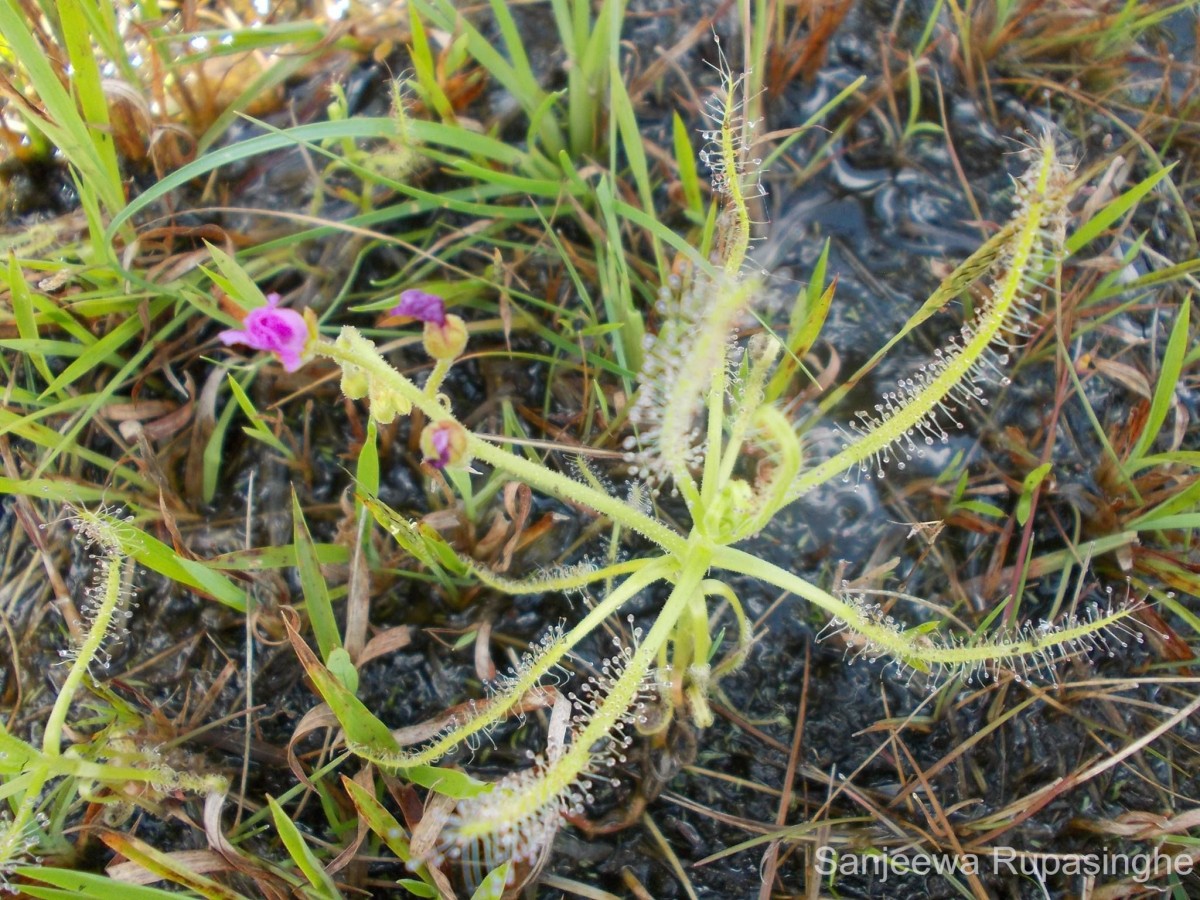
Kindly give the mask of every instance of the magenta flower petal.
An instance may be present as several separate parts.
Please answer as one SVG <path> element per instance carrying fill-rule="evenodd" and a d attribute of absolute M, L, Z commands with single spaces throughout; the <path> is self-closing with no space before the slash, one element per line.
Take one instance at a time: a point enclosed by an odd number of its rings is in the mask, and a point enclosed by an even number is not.
<path fill-rule="evenodd" d="M 293 350 L 285 350 L 276 351 L 276 356 L 280 361 L 285 371 L 289 373 L 295 372 L 303 365 L 303 361 L 299 353 Z"/>
<path fill-rule="evenodd" d="M 239 344 L 258 350 L 274 353 L 288 372 L 296 371 L 302 364 L 302 355 L 309 339 L 309 330 L 304 318 L 298 311 L 277 307 L 281 299 L 277 293 L 267 295 L 267 305 L 253 309 L 245 316 L 242 330 L 227 330 L 219 333 L 218 338 L 227 346 Z"/>
<path fill-rule="evenodd" d="M 389 311 L 392 316 L 404 316 L 441 327 L 445 322 L 445 305 L 443 299 L 436 295 L 416 289 L 409 289 L 399 295 L 399 303 Z"/>
<path fill-rule="evenodd" d="M 226 330 L 218 333 L 218 339 L 226 346 L 231 346 L 235 344 L 243 343 L 246 336 L 246 332 L 239 330 Z"/>
<path fill-rule="evenodd" d="M 469 461 L 468 447 L 469 443 L 468 435 L 461 425 L 453 421 L 445 421 L 428 425 L 423 429 L 420 438 L 420 445 L 424 462 L 434 468 L 440 470 L 452 465 L 462 465 Z"/>
<path fill-rule="evenodd" d="M 432 446 L 436 453 L 436 457 L 429 460 L 430 464 L 439 469 L 443 468 L 450 462 L 451 438 L 449 430 L 445 429 L 438 429 L 433 434 L 431 440 Z"/>

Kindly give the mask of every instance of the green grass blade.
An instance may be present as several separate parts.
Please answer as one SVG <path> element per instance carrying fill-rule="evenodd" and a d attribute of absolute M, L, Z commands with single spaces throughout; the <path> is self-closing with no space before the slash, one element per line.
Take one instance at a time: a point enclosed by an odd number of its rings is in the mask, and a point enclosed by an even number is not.
<path fill-rule="evenodd" d="M 781 396 L 798 370 L 803 368 L 802 360 L 819 336 L 831 306 L 837 282 L 836 278 L 825 288 L 824 282 L 831 243 L 827 239 L 806 289 L 798 293 L 789 317 L 789 329 L 785 341 L 786 353 L 783 357 L 765 392 L 767 402 L 772 402 Z"/>
<path fill-rule="evenodd" d="M 625 88 L 619 71 L 610 72 L 611 88 L 611 114 L 616 122 L 622 145 L 644 210 L 654 210 L 654 186 L 650 177 L 649 168 L 641 131 L 631 100 Z M 670 273 L 656 231 L 650 229 L 651 246 L 659 276 L 659 283 L 666 284 Z M 619 242 L 612 246 L 620 246 Z"/>
<path fill-rule="evenodd" d="M 226 577 L 204 563 L 182 557 L 173 549 L 140 529 L 118 529 L 123 551 L 147 568 L 183 585 L 208 594 L 218 601 L 244 614 L 247 610 L 245 593 Z"/>
<path fill-rule="evenodd" d="M 1167 343 L 1162 366 L 1154 391 L 1148 416 L 1139 437 L 1126 462 L 1126 470 L 1131 465 L 1135 465 L 1150 448 L 1166 419 L 1178 386 L 1189 341 L 1190 301 L 1185 301 L 1181 306 Z"/>
<path fill-rule="evenodd" d="M 611 176 L 601 179 L 596 191 L 608 240 L 597 245 L 597 253 L 601 283 L 600 290 L 607 321 L 621 326 L 614 349 L 618 364 L 625 368 L 636 371 L 641 369 L 643 352 L 644 322 L 634 303 L 628 262 L 623 247 L 619 217 L 615 209 L 616 192 Z"/>
<path fill-rule="evenodd" d="M 293 648 L 311 681 L 342 727 L 347 741 L 357 754 L 387 767 L 387 758 L 400 758 L 401 748 L 389 729 L 322 664 L 303 640 L 289 625 L 288 630 Z M 489 784 L 479 781 L 460 771 L 428 765 L 405 767 L 392 764 L 390 768 L 401 768 L 405 778 L 419 785 L 435 788 L 441 793 L 457 798 L 473 796 L 490 788 Z"/>
<path fill-rule="evenodd" d="M 126 881 L 116 881 L 101 875 L 89 872 L 39 866 L 35 867 L 20 867 L 14 870 L 14 874 L 22 878 L 54 885 L 56 889 L 45 889 L 30 885 L 21 885 L 21 891 L 30 896 L 50 898 L 91 898 L 95 900 L 178 900 L 182 895 L 178 892 L 169 892 L 152 887 L 134 884 Z"/>
<path fill-rule="evenodd" d="M 411 9 L 409 18 L 411 37 L 409 48 L 415 75 L 417 88 L 426 105 L 436 111 L 444 122 L 451 123 L 457 119 L 451 102 L 439 84 L 436 76 L 433 57 L 421 15 L 416 9 Z"/>
<path fill-rule="evenodd" d="M 370 791 L 351 779 L 342 776 L 342 784 L 360 816 L 374 832 L 402 862 L 408 863 L 411 858 L 410 846 L 406 831 Z"/>
<path fill-rule="evenodd" d="M 505 894 L 505 890 L 513 863 L 510 859 L 488 873 L 471 896 L 471 900 L 500 900 Z"/>
<path fill-rule="evenodd" d="M 1173 170 L 1174 163 L 1154 173 L 1110 201 L 1089 220 L 1067 238 L 1066 247 L 1068 256 L 1077 253 L 1094 240 L 1111 225 L 1128 212 L 1147 194 Z"/>
<path fill-rule="evenodd" d="M 206 564 L 216 570 L 251 572 L 294 567 L 296 563 L 296 546 L 286 544 L 230 552 L 209 559 Z M 313 543 L 313 552 L 318 565 L 345 565 L 350 557 L 348 548 L 340 544 Z"/>
<path fill-rule="evenodd" d="M 139 316 L 130 316 L 91 346 L 84 348 L 77 358 L 60 373 L 43 391 L 42 397 L 58 393 L 81 377 L 103 366 L 118 367 L 124 362 L 117 353 L 121 347 L 143 333 L 143 323 Z M 151 321 L 163 312 L 171 302 L 171 298 L 164 297 L 151 302 L 147 311 L 147 318 Z M 143 351 L 153 351 L 158 345 L 151 340 L 142 347 Z"/>
<path fill-rule="evenodd" d="M 30 477 L 16 479 L 0 475 L 0 495 L 22 495 L 43 500 L 76 505 L 87 505 L 99 503 L 120 503 L 136 513 L 146 512 L 148 508 L 136 502 L 134 497 L 113 489 L 97 487 L 89 483 L 78 483 L 64 479 Z"/>
<path fill-rule="evenodd" d="M 299 500 L 293 487 L 292 498 L 292 509 L 294 528 L 295 561 L 305 601 L 307 613 L 322 658 L 327 664 L 334 650 L 343 646 L 330 599 L 328 587 L 320 569 L 313 540 L 307 527 Z"/>
<path fill-rule="evenodd" d="M 157 488 L 152 481 L 129 467 L 117 464 L 107 455 L 77 445 L 73 445 L 66 450 L 68 454 L 95 466 L 109 474 L 111 478 L 123 482 L 133 488 L 151 495 L 157 493 Z M 47 448 L 56 446 L 61 438 L 58 432 L 28 417 L 24 417 L 0 407 L 0 434 L 13 433 L 34 444 Z"/>
<path fill-rule="evenodd" d="M 45 115 L 36 114 L 32 109 L 25 110 L 37 128 L 44 132 L 63 156 L 82 173 L 85 179 L 103 192 L 103 198 L 110 210 L 119 210 L 124 202 L 119 181 L 113 182 L 106 164 L 102 161 L 91 132 L 72 99 L 55 74 L 47 57 L 29 29 L 24 11 L 12 0 L 0 0 L 0 30 L 14 55 L 25 67 Z"/>
<path fill-rule="evenodd" d="M 205 269 L 204 272 L 232 298 L 239 301 L 247 310 L 267 305 L 266 296 L 242 266 L 232 257 L 216 246 L 206 241 L 205 244 L 219 270 L 220 276 Z"/>
<path fill-rule="evenodd" d="M 244 429 L 245 433 L 252 438 L 260 441 L 273 449 L 289 461 L 294 460 L 294 453 L 268 427 L 241 386 L 232 375 L 227 375 L 227 381 L 236 403 L 250 421 L 251 425 Z"/>
<path fill-rule="evenodd" d="M 1156 529 L 1166 527 L 1156 523 L 1170 520 L 1200 506 L 1200 481 L 1195 481 L 1179 493 L 1126 524 L 1126 528 L 1137 530 Z"/>
<path fill-rule="evenodd" d="M 273 797 L 267 797 L 276 830 L 290 856 L 313 889 L 313 893 L 323 900 L 339 900 L 342 896 L 333 879 L 326 871 L 305 841 L 299 829 Z"/>
<path fill-rule="evenodd" d="M 95 186 L 111 212 L 117 209 L 124 203 L 124 191 L 115 145 L 111 131 L 107 100 L 104 94 L 100 68 L 93 49 L 92 30 L 83 7 L 90 0 L 57 0 L 59 22 L 67 48 L 73 73 L 71 81 L 103 175 L 103 183 Z"/>
<path fill-rule="evenodd" d="M 688 210 L 693 213 L 698 222 L 703 221 L 705 213 L 696 160 L 696 151 L 691 142 L 689 131 L 681 116 L 676 111 L 673 115 L 673 137 L 675 158 L 678 169 L 680 182 Z"/>
<path fill-rule="evenodd" d="M 13 312 L 19 334 L 22 339 L 34 342 L 34 346 L 26 353 L 30 361 L 46 383 L 50 383 L 55 379 L 46 362 L 44 353 L 37 350 L 39 339 L 31 292 L 14 255 L 10 251 L 7 272 L 7 285 L 9 289 Z"/>

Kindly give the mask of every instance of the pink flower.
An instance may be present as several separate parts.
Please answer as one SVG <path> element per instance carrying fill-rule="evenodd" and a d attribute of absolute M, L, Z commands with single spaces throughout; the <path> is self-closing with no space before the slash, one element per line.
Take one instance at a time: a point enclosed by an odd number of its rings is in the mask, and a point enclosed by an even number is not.
<path fill-rule="evenodd" d="M 444 301 L 439 296 L 417 289 L 409 289 L 399 295 L 399 303 L 390 310 L 390 315 L 407 317 L 440 327 L 444 326 L 446 317 Z"/>
<path fill-rule="evenodd" d="M 239 344 L 258 350 L 274 353 L 279 359 L 288 373 L 299 369 L 303 363 L 302 356 L 310 337 L 309 327 L 302 314 L 292 309 L 278 308 L 281 297 L 278 293 L 271 293 L 266 296 L 267 306 L 254 308 L 244 317 L 242 330 L 227 330 L 220 332 L 218 336 L 222 343 L 228 346 Z"/>

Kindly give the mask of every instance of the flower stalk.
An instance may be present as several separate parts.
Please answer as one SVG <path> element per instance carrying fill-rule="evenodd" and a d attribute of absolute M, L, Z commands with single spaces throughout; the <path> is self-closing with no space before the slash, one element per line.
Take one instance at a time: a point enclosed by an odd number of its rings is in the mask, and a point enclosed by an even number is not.
<path fill-rule="evenodd" d="M 555 497 L 589 507 L 627 528 L 639 533 L 665 548 L 677 552 L 685 546 L 685 539 L 662 523 L 618 499 L 493 445 L 464 429 L 466 433 L 466 452 L 471 458 L 500 469 L 535 488 Z M 357 369 L 389 399 L 395 398 L 419 410 L 433 423 L 458 423 L 440 398 L 431 397 L 386 362 L 372 343 L 352 327 L 346 326 L 335 342 L 321 341 L 313 343 L 312 352 Z"/>

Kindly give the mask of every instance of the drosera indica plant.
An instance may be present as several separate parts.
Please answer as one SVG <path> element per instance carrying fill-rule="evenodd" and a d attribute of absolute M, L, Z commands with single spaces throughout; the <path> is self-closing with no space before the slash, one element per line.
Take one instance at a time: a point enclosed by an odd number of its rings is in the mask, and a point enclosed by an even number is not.
<path fill-rule="evenodd" d="M 654 551 L 633 559 L 512 580 L 462 557 L 457 564 L 494 589 L 515 594 L 607 587 L 607 592 L 579 622 L 549 631 L 485 697 L 448 718 L 434 736 L 408 744 L 377 720 L 310 652 L 301 657 L 314 683 L 343 726 L 348 750 L 383 768 L 401 773 L 456 802 L 413 864 L 460 856 L 481 872 L 513 860 L 536 866 L 563 818 L 587 806 L 590 782 L 620 759 L 636 729 L 665 728 L 674 715 L 703 728 L 714 721 L 708 699 L 718 678 L 744 659 L 752 639 L 750 624 L 726 576 L 750 577 L 804 599 L 828 616 L 827 632 L 844 632 L 851 659 L 883 660 L 937 685 L 957 676 L 968 680 L 1004 669 L 1018 677 L 1053 677 L 1056 664 L 1074 655 L 1142 639 L 1128 619 L 1136 605 L 1090 606 L 1059 619 L 1000 628 L 986 634 L 945 635 L 932 622 L 908 628 L 859 591 L 832 592 L 736 546 L 764 529 L 785 506 L 833 479 L 870 479 L 945 442 L 987 398 L 988 385 L 1004 381 L 1009 354 L 1040 313 L 1049 277 L 1067 254 L 1068 204 L 1080 188 L 1048 135 L 1026 150 L 1027 170 L 1017 181 L 1013 217 L 995 236 L 950 274 L 905 330 L 975 287 L 975 314 L 932 360 L 853 418 L 838 451 L 826 459 L 808 459 L 796 425 L 766 398 L 784 347 L 769 332 L 739 341 L 761 289 L 747 262 L 752 224 L 746 198 L 760 191 L 756 167 L 747 162 L 737 102 L 722 102 L 705 149 L 720 200 L 710 263 L 696 266 L 678 291 L 662 293 L 663 327 L 647 345 L 625 453 L 632 481 L 627 493 L 605 490 L 597 479 L 578 480 L 477 436 L 459 420 L 441 389 L 444 376 L 466 346 L 466 329 L 435 295 L 406 291 L 393 313 L 424 322 L 424 346 L 437 364 L 423 386 L 397 371 L 356 328 L 345 326 L 330 340 L 309 329 L 302 356 L 327 358 L 340 365 L 345 396 L 369 401 L 372 417 L 383 424 L 418 409 L 426 421 L 419 441 L 426 462 L 467 488 L 475 467 L 487 467 L 553 497 L 593 511 L 645 539 Z M 661 583 L 670 588 L 652 621 L 606 659 L 586 690 L 574 694 L 569 720 L 531 767 L 486 786 L 434 765 L 458 746 L 472 745 L 531 697 L 546 696 L 543 686 L 580 646 L 637 596 Z M 713 603 L 728 603 L 737 621 L 737 648 L 717 667 L 711 621 Z M 683 534 L 654 514 L 644 498 L 666 490 L 676 493 L 686 507 L 691 527 Z M 420 541 L 416 528 L 391 512 L 379 518 L 407 548 Z"/>
<path fill-rule="evenodd" d="M 62 835 L 76 800 L 123 806 L 138 805 L 153 810 L 160 799 L 181 792 L 198 795 L 223 794 L 229 786 L 223 777 L 178 770 L 167 763 L 156 745 L 138 738 L 136 727 L 122 722 L 114 709 L 111 716 L 93 712 L 85 726 L 70 719 L 72 708 L 96 675 L 109 667 L 111 643 L 121 639 L 134 602 L 132 583 L 133 566 L 124 549 L 130 538 L 121 531 L 133 528 L 130 517 L 121 517 L 110 507 L 97 510 L 72 509 L 67 520 L 92 552 L 93 577 L 81 603 L 82 635 L 61 652 L 66 673 L 42 730 L 40 746 L 30 743 L 0 726 L 0 794 L 8 803 L 8 810 L 0 814 L 0 890 L 7 886 L 6 877 L 24 863 L 39 861 L 36 854 L 70 854 L 71 846 Z"/>

